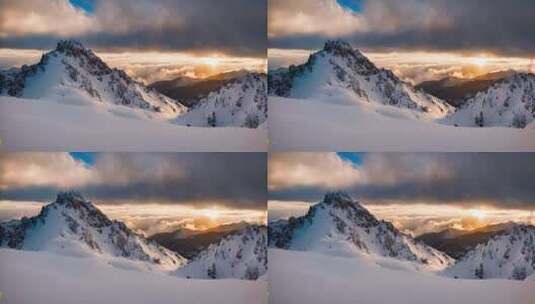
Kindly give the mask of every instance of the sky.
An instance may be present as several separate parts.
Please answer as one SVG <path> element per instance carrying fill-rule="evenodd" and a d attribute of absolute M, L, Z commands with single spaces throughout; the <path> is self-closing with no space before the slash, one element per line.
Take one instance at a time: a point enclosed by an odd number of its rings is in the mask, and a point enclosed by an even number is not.
<path fill-rule="evenodd" d="M 265 222 L 267 197 L 266 188 L 266 155 L 261 153 L 79 153 L 0 153 L 0 221 L 37 214 L 42 205 L 53 201 L 59 191 L 76 190 L 100 208 L 110 217 L 123 220 L 131 227 L 147 234 L 187 227 L 191 229 L 204 229 L 223 224 L 244 221 L 259 223 Z"/>
<path fill-rule="evenodd" d="M 59 39 L 75 39 L 92 49 L 110 65 L 124 69 L 139 80 L 149 82 L 185 75 L 192 77 L 205 77 L 216 73 L 239 69 L 264 70 L 266 66 L 267 0 L 229 0 L 225 1 L 213 0 L 142 0 L 136 1 L 118 0 L 34 0 L 6 1 L 2 0 L 0 4 L 0 69 L 31 63 L 38 60 L 43 51 L 53 49 Z"/>
<path fill-rule="evenodd" d="M 334 190 L 342 190 L 347 192 L 380 218 L 389 220 L 405 231 L 415 234 L 432 231 L 438 231 L 446 228 L 471 229 L 487 224 L 511 221 L 517 221 L 535 224 L 535 189 L 532 184 L 535 179 L 535 154 L 530 153 L 305 153 L 270 153 L 268 186 L 269 192 L 269 220 L 301 215 L 307 211 L 309 206 L 320 201 L 326 192 Z"/>
<path fill-rule="evenodd" d="M 535 42 L 532 38 L 535 33 L 535 2 L 522 0 L 472 0 L 460 1 L 438 0 L 408 0 L 404 1 L 390 0 L 271 0 L 269 4 L 268 28 L 269 62 L 270 68 L 274 68 L 304 62 L 309 53 L 322 48 L 325 41 L 329 39 L 343 39 L 362 51 L 379 66 L 391 69 L 406 80 L 414 83 L 449 76 L 469 78 L 489 72 L 513 68 L 519 70 L 535 72 Z"/>

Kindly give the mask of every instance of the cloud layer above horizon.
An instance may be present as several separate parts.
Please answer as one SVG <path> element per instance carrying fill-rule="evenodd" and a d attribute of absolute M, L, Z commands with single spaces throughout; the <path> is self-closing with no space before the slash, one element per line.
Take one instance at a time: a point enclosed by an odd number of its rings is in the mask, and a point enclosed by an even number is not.
<path fill-rule="evenodd" d="M 105 204 L 179 204 L 197 207 L 213 206 L 265 210 L 267 201 L 266 184 L 266 155 L 262 153 L 108 153 L 96 154 L 94 164 L 87 164 L 67 153 L 0 153 L 0 200 L 51 202 L 59 191 L 70 189 L 77 190 L 90 199 Z"/>
<path fill-rule="evenodd" d="M 269 4 L 268 36 L 270 48 L 302 49 L 319 49 L 326 39 L 339 38 L 347 40 L 359 48 L 381 50 L 414 50 L 472 52 L 481 52 L 528 57 L 535 56 L 535 42 L 532 38 L 535 32 L 535 2 L 522 0 L 503 1 L 499 0 L 475 0 L 459 1 L 437 0 L 383 0 L 363 1 L 361 12 L 356 12 L 339 5 L 336 0 L 271 0 Z"/>
<path fill-rule="evenodd" d="M 279 201 L 299 201 L 318 202 L 327 190 L 345 190 L 358 199 L 362 199 L 371 204 L 390 204 L 394 203 L 413 204 L 448 204 L 465 207 L 485 205 L 500 208 L 512 208 L 530 210 L 535 210 L 535 189 L 532 184 L 535 179 L 535 154 L 525 153 L 373 153 L 362 155 L 362 164 L 356 164 L 333 153 L 272 153 L 269 160 L 269 199 Z"/>
<path fill-rule="evenodd" d="M 118 0 L 95 0 L 92 11 L 86 11 L 67 0 L 22 0 L 18 1 L 0 1 L 0 47 L 5 48 L 40 49 L 51 49 L 59 39 L 75 38 L 98 50 L 150 50 L 207 53 L 218 52 L 234 56 L 265 57 L 266 48 L 267 14 L 267 4 L 265 0 L 228 0 L 224 1 L 212 0 L 189 1 L 185 0 L 142 0 L 138 1 Z"/>

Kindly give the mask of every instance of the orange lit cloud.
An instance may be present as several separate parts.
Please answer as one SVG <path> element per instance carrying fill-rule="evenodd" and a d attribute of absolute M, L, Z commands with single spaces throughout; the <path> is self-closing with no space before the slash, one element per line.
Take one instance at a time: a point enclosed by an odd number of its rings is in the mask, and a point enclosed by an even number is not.
<path fill-rule="evenodd" d="M 341 159 L 334 153 L 284 153 L 271 155 L 269 163 L 269 189 L 275 189 L 304 186 L 320 186 L 330 188 L 345 187 L 350 186 L 361 181 L 363 177 L 359 170 L 349 162 Z"/>

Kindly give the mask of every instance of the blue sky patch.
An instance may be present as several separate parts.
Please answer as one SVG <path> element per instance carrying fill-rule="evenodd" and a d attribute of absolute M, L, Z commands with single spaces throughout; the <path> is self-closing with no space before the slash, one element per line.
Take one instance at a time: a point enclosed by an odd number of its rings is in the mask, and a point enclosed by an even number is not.
<path fill-rule="evenodd" d="M 358 166 L 362 165 L 363 161 L 364 153 L 348 152 L 338 152 L 337 155 L 341 158 L 345 160 L 349 161 Z"/>
<path fill-rule="evenodd" d="M 97 153 L 89 152 L 72 152 L 70 153 L 69 153 L 74 159 L 80 161 L 86 165 L 88 166 L 92 166 L 95 164 L 96 154 Z"/>
<path fill-rule="evenodd" d="M 346 9 L 348 9 L 356 13 L 358 13 L 362 12 L 364 0 L 337 0 L 337 3 Z"/>
<path fill-rule="evenodd" d="M 70 3 L 75 7 L 81 9 L 85 12 L 89 14 L 95 13 L 94 12 L 96 1 L 97 0 L 69 0 Z"/>

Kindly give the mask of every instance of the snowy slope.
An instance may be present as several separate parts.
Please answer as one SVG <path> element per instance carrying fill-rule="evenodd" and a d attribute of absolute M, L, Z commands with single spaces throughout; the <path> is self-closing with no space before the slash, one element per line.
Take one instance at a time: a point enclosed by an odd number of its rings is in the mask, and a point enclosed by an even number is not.
<path fill-rule="evenodd" d="M 81 100 L 119 105 L 147 111 L 147 116 L 169 118 L 174 117 L 186 111 L 185 107 L 169 98 L 145 87 L 131 78 L 122 70 L 112 69 L 91 51 L 78 42 L 71 40 L 59 41 L 55 49 L 43 55 L 39 63 L 29 66 L 23 66 L 19 69 L 11 69 L 0 73 L 0 95 L 37 99 L 52 99 L 61 101 L 65 103 L 80 103 Z"/>
<path fill-rule="evenodd" d="M 53 100 L 37 100 L 8 97 L 0 97 L 0 131 L 2 142 L 0 150 L 21 151 L 99 151 L 146 152 L 149 146 L 151 151 L 188 152 L 216 151 L 225 152 L 262 152 L 267 150 L 267 128 L 261 127 L 256 129 L 240 128 L 205 128 L 181 126 L 156 119 L 151 119 L 131 108 L 113 105 L 88 103 L 82 105 L 66 104 Z"/>
<path fill-rule="evenodd" d="M 453 259 L 442 253 L 422 243 L 416 241 L 411 237 L 398 231 L 391 223 L 378 220 L 356 201 L 343 192 L 332 192 L 325 195 L 323 201 L 311 207 L 305 216 L 269 223 L 269 240 L 270 246 L 293 250 L 312 251 L 337 256 L 351 257 L 358 256 L 387 257 L 410 262 L 429 270 L 441 270 L 453 264 Z"/>
<path fill-rule="evenodd" d="M 399 109 L 387 106 L 378 106 L 370 104 L 351 106 L 329 104 L 322 100 L 282 98 L 269 96 L 269 125 L 271 150 L 280 151 L 348 151 L 413 152 L 417 151 L 438 152 L 456 152 L 479 151 L 498 152 L 507 151 L 514 152 L 535 150 L 535 129 L 520 129 L 501 127 L 475 128 L 471 127 L 455 127 L 411 118 Z"/>
<path fill-rule="evenodd" d="M 420 91 L 415 90 L 412 86 L 402 81 L 389 70 L 378 68 L 361 53 L 346 42 L 342 41 L 327 41 L 323 49 L 311 55 L 305 64 L 298 66 L 290 66 L 288 70 L 280 69 L 269 73 L 269 95 L 303 99 L 314 98 L 330 103 L 341 104 L 372 103 L 393 106 L 399 108 L 413 110 L 415 115 L 424 118 L 442 118 L 454 110 L 451 106 L 439 99 Z"/>
<path fill-rule="evenodd" d="M 444 119 L 445 123 L 471 127 L 478 126 L 482 127 L 497 126 L 524 128 L 532 123 L 535 119 L 535 75 L 526 73 L 515 73 L 496 83 L 485 91 L 480 92 L 473 97 L 468 99 L 464 102 L 462 107 L 448 117 Z M 533 124 L 531 128 L 535 127 Z"/>
<path fill-rule="evenodd" d="M 216 91 L 212 92 L 205 97 L 196 102 L 194 106 L 188 110 L 188 112 L 173 121 L 178 124 L 203 127 L 230 126 L 256 128 L 267 120 L 267 116 L 266 75 L 257 73 L 248 73 L 243 76 L 239 77 L 228 83 Z"/>
<path fill-rule="evenodd" d="M 185 266 L 177 270 L 176 274 L 182 277 L 206 279 L 235 278 L 241 279 L 256 280 L 267 272 L 267 232 L 265 226 L 250 225 L 235 233 L 224 238 L 217 244 L 213 244 L 199 254 Z"/>
<path fill-rule="evenodd" d="M 390 263 L 389 267 L 378 265 L 373 260 L 337 257 L 308 252 L 273 249 L 269 249 L 269 275 L 270 279 L 269 290 L 269 302 L 275 304 L 296 304 L 300 303 L 315 304 L 333 303 L 342 304 L 381 304 L 385 303 L 408 304 L 424 303 L 443 304 L 460 303 L 511 304 L 533 304 L 535 281 L 489 280 L 468 280 L 447 278 L 426 273 L 411 271 L 399 263 Z"/>
<path fill-rule="evenodd" d="M 60 256 L 47 252 L 41 252 L 5 249 L 0 248 L 0 289 L 2 293 L 2 303 L 7 304 L 33 303 L 50 304 L 90 304 L 97 303 L 108 304 L 117 303 L 140 304 L 153 303 L 238 304 L 267 304 L 267 282 L 259 280 L 255 281 L 235 280 L 190 280 L 162 274 L 157 272 L 135 271 L 131 269 L 119 269 L 97 258 L 77 258 L 65 256 Z"/>
<path fill-rule="evenodd" d="M 523 225 L 517 224 L 505 232 L 490 239 L 487 243 L 479 245 L 470 251 L 453 266 L 445 270 L 444 274 L 448 276 L 453 276 L 461 278 L 480 279 L 499 278 L 506 279 L 523 280 L 535 273 L 535 226 Z"/>
<path fill-rule="evenodd" d="M 147 262 L 163 270 L 173 270 L 186 263 L 186 259 L 152 242 L 147 241 L 143 236 L 137 234 L 128 228 L 124 223 L 117 221 L 112 221 L 91 203 L 83 198 L 79 193 L 73 192 L 59 193 L 55 202 L 45 205 L 39 214 L 35 217 L 9 221 L 0 225 L 0 247 L 6 247 L 24 250 L 45 251 L 63 255 L 84 257 L 95 255 L 111 257 L 122 257 L 132 260 Z"/>

